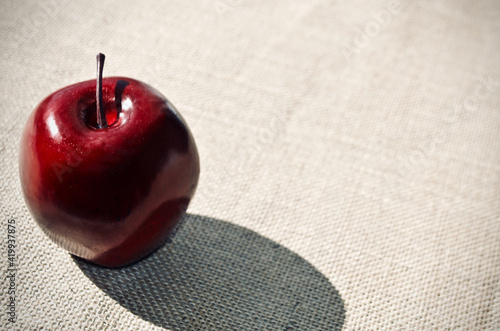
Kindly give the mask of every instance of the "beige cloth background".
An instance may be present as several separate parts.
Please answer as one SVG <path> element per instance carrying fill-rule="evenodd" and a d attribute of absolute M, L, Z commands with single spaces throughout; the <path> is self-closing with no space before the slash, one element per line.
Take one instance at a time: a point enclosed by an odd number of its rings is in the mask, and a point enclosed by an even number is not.
<path fill-rule="evenodd" d="M 82 2 L 55 0 L 44 2 L 7 0 L 0 3 L 1 87 L 0 100 L 2 249 L 0 267 L 7 270 L 7 219 L 17 219 L 18 269 L 15 324 L 8 323 L 6 312 L 8 281 L 2 280 L 0 327 L 21 330 L 331 330 L 496 330 L 500 329 L 500 9 L 499 1 L 358 1 L 327 0 L 305 1 L 219 0 L 191 1 L 108 1 Z M 73 259 L 43 236 L 26 209 L 20 189 L 17 159 L 20 133 L 30 112 L 45 96 L 63 86 L 95 77 L 95 54 L 106 53 L 105 75 L 123 75 L 145 81 L 163 92 L 182 113 L 196 138 L 203 168 L 197 194 L 176 237 L 153 256 L 128 268 L 117 270 L 100 269 Z"/>

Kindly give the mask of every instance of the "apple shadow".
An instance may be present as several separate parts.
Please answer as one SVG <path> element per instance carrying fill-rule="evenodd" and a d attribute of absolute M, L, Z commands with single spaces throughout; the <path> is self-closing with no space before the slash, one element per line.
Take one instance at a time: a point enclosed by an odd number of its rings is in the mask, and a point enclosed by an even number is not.
<path fill-rule="evenodd" d="M 339 293 L 324 275 L 304 259 L 286 248 L 248 229 L 217 219 L 188 214 L 184 216 L 182 225 L 173 239 L 144 260 L 123 268 L 111 269 L 95 266 L 77 258 L 73 259 L 82 272 L 108 295 L 134 314 L 158 326 L 175 330 L 341 330 L 345 319 L 344 303 Z"/>

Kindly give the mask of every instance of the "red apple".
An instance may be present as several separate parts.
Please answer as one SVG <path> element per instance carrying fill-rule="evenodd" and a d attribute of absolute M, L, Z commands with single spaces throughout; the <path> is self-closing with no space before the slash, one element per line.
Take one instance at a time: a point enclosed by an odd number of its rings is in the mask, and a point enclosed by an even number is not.
<path fill-rule="evenodd" d="M 37 106 L 29 118 L 22 137 L 20 155 L 20 178 L 25 199 L 32 215 L 43 231 L 56 243 L 73 254 L 97 264 L 109 267 L 119 267 L 138 260 L 155 250 L 164 243 L 181 218 L 195 192 L 199 176 L 199 158 L 194 139 L 184 120 L 170 102 L 158 91 L 146 84 L 130 78 L 120 77 L 101 78 L 102 64 L 98 70 L 98 79 L 86 81 L 66 87 L 50 95 Z"/>

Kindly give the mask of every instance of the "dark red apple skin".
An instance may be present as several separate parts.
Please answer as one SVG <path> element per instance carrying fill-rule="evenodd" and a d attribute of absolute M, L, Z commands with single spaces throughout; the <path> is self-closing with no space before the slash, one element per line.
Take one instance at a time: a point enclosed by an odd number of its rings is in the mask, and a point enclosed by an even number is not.
<path fill-rule="evenodd" d="M 196 190 L 200 169 L 198 152 L 192 135 L 184 120 L 164 96 L 148 85 L 133 79 L 122 77 L 103 78 L 103 96 L 106 114 L 110 127 L 98 129 L 92 127 L 96 120 L 95 100 L 96 84 L 95 79 L 66 87 L 50 95 L 36 107 L 27 122 L 20 145 L 20 177 L 24 196 L 32 216 L 45 233 L 57 244 L 76 256 L 106 267 L 120 267 L 139 260 L 162 245 L 180 220 Z"/>

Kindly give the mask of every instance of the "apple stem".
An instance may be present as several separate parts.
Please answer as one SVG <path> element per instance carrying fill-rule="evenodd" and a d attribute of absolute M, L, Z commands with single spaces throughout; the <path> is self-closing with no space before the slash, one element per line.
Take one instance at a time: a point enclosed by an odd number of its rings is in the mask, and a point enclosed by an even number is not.
<path fill-rule="evenodd" d="M 105 128 L 108 126 L 105 114 L 104 106 L 103 102 L 102 81 L 102 75 L 105 58 L 105 54 L 99 53 L 96 58 L 97 58 L 97 66 L 96 89 L 96 102 L 97 120 L 97 124 L 98 128 Z"/>

